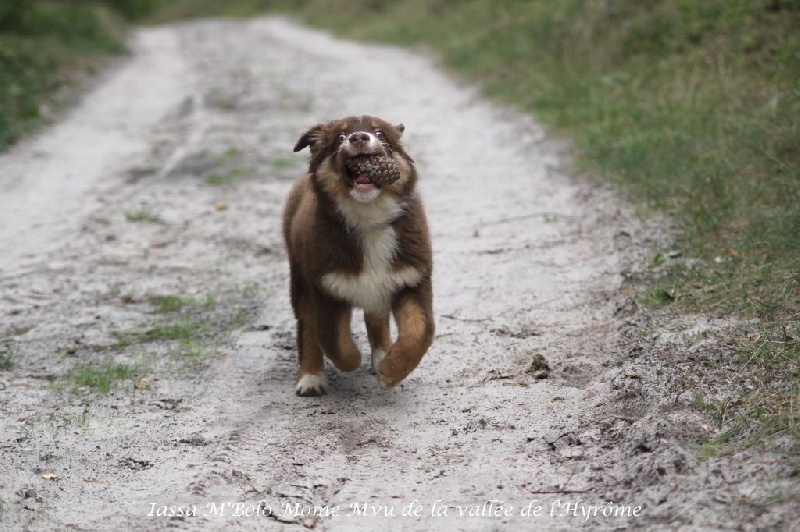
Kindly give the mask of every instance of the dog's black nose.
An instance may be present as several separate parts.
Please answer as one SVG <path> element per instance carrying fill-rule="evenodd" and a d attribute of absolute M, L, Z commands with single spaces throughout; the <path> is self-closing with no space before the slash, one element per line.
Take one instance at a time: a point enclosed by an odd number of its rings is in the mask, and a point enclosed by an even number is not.
<path fill-rule="evenodd" d="M 353 144 L 369 142 L 370 138 L 368 134 L 364 132 L 358 132 L 352 133 L 349 137 L 349 141 Z"/>

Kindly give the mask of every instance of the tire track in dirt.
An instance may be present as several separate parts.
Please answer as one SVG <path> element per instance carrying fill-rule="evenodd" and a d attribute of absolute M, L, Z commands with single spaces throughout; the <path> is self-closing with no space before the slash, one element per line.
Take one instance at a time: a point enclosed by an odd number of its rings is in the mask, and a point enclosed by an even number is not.
<path fill-rule="evenodd" d="M 206 21 L 143 32 L 175 38 L 187 84 L 168 98 L 173 109 L 153 130 L 148 149 L 136 162 L 116 161 L 103 169 L 115 187 L 81 192 L 91 206 L 75 213 L 84 222 L 77 236 L 45 252 L 43 244 L 22 270 L 3 273 L 4 307 L 19 355 L 1 397 L 10 415 L 3 426 L 4 482 L 0 490 L 11 524 L 32 528 L 247 529 L 312 527 L 333 530 L 455 529 L 486 530 L 526 526 L 573 527 L 576 522 L 546 514 L 554 500 L 593 490 L 602 497 L 606 464 L 586 462 L 574 435 L 595 411 L 601 387 L 583 388 L 608 357 L 619 298 L 621 259 L 613 239 L 623 223 L 611 195 L 560 176 L 558 147 L 546 141 L 538 126 L 484 102 L 473 89 L 458 86 L 434 69 L 430 61 L 399 50 L 344 43 L 275 18 L 246 22 Z M 286 158 L 297 136 L 313 123 L 351 114 L 374 114 L 405 125 L 410 154 L 417 160 L 434 243 L 436 342 L 422 364 L 398 390 L 383 393 L 366 366 L 348 376 L 330 370 L 331 394 L 318 400 L 294 397 L 295 354 L 279 219 L 283 198 L 305 160 Z M 117 332 L 161 320 L 146 303 L 151 294 L 201 295 L 210 289 L 219 294 L 218 313 L 256 308 L 258 313 L 197 365 L 173 360 L 161 346 L 140 348 L 152 389 L 87 399 L 49 388 L 36 375 L 59 381 L 74 362 L 52 356 L 80 339 L 79 354 L 100 359 Z M 391 507 L 397 516 L 383 519 L 349 515 L 326 519 L 280 515 L 285 504 L 340 506 L 347 515 L 352 504 Z M 509 517 L 457 516 L 457 506 L 471 508 L 488 500 L 514 509 Z M 199 517 L 147 517 L 153 506 L 197 505 Z M 262 500 L 277 512 L 272 517 L 233 517 L 235 503 L 255 505 Z M 143 207 L 159 213 L 160 224 L 130 224 L 119 210 Z M 545 508 L 543 518 L 520 516 L 520 510 L 534 499 Z M 398 514 L 415 500 L 423 510 L 416 519 Z M 225 516 L 208 514 L 209 503 L 228 504 Z M 447 517 L 430 513 L 436 500 L 449 507 Z M 82 415 L 89 421 L 59 424 L 59 417 Z M 550 364 L 549 378 L 543 377 L 536 354 Z M 50 469 L 59 472 L 57 483 L 40 478 Z M 362 325 L 358 325 L 357 344 L 367 345 Z M 53 218 L 39 219 L 46 232 Z M 134 357 L 129 347 L 116 358 Z M 257 303 L 247 288 L 258 287 Z"/>

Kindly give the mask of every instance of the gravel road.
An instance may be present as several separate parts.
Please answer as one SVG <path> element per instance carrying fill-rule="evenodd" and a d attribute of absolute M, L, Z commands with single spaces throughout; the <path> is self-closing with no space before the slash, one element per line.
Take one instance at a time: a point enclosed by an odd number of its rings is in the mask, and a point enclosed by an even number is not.
<path fill-rule="evenodd" d="M 622 274 L 639 268 L 653 236 L 608 189 L 564 175 L 560 145 L 529 119 L 484 101 L 478 91 L 447 78 L 428 58 L 395 49 L 342 42 L 279 18 L 245 21 L 206 21 L 142 30 L 132 39 L 132 56 L 109 72 L 62 121 L 0 157 L 0 364 L 0 458 L 0 525 L 18 530 L 228 530 L 500 530 L 641 527 L 738 527 L 743 521 L 736 497 L 746 491 L 751 501 L 774 494 L 744 470 L 717 476 L 670 433 L 670 421 L 656 414 L 634 415 L 631 371 L 619 362 L 634 342 Z M 381 391 L 366 356 L 361 370 L 344 375 L 329 367 L 330 394 L 319 399 L 294 396 L 295 355 L 286 258 L 280 234 L 281 203 L 308 156 L 290 152 L 295 140 L 312 124 L 353 114 L 370 114 L 405 124 L 408 152 L 416 159 L 433 238 L 436 341 L 418 369 L 397 390 Z M 785 525 L 785 512 L 751 512 L 755 526 Z M 365 331 L 357 318 L 356 341 L 368 353 Z"/>

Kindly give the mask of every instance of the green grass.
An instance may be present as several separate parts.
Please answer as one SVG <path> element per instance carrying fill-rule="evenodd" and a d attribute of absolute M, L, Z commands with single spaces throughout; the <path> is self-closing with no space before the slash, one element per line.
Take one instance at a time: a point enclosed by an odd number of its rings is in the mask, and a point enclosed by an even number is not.
<path fill-rule="evenodd" d="M 216 345 L 210 346 L 200 342 L 189 339 L 185 339 L 178 342 L 177 349 L 177 355 L 191 359 L 199 359 L 208 357 L 216 351 Z"/>
<path fill-rule="evenodd" d="M 213 186 L 221 186 L 230 184 L 235 181 L 249 175 L 249 173 L 246 169 L 239 167 L 235 167 L 222 171 L 214 172 L 207 175 L 205 178 L 206 183 Z"/>
<path fill-rule="evenodd" d="M 85 2 L 4 0 L 0 5 L 0 151 L 13 143 L 52 113 L 52 109 L 63 103 L 69 87 L 78 85 L 110 55 L 122 52 L 123 25 L 119 15 L 121 7 L 132 5 L 135 1 L 115 2 L 105 6 L 103 2 Z M 145 10 L 139 10 L 140 15 L 146 14 Z"/>
<path fill-rule="evenodd" d="M 163 3 L 158 0 L 1 0 L 0 5 L 0 153 L 52 114 L 53 109 L 63 105 L 81 82 L 95 70 L 105 64 L 109 56 L 123 52 L 125 32 L 128 23 L 151 15 Z"/>
<path fill-rule="evenodd" d="M 173 313 L 182 311 L 186 309 L 201 308 L 212 310 L 216 305 L 216 296 L 208 292 L 205 296 L 199 297 L 181 296 L 172 294 L 164 295 L 153 295 L 148 298 L 148 302 L 155 307 L 156 311 L 160 313 Z"/>
<path fill-rule="evenodd" d="M 116 343 L 113 347 L 118 350 L 123 350 L 132 346 L 160 342 L 169 342 L 173 343 L 199 340 L 214 330 L 200 318 L 195 316 L 186 316 L 176 321 L 153 325 L 143 329 L 124 330 L 116 333 L 117 338 Z"/>
<path fill-rule="evenodd" d="M 216 0 L 171 0 L 162 4 L 150 19 L 151 22 L 160 23 L 199 17 L 217 17 L 221 16 L 230 17 L 248 17 L 264 13 L 267 9 L 273 9 L 282 3 L 269 0 L 235 0 L 224 2 Z M 290 4 L 283 2 L 284 7 Z"/>
<path fill-rule="evenodd" d="M 140 223 L 163 224 L 164 220 L 157 214 L 145 208 L 139 209 L 139 210 L 127 212 L 125 216 L 127 221 L 134 223 Z"/>
<path fill-rule="evenodd" d="M 248 177 L 250 173 L 245 167 L 235 165 L 242 155 L 238 148 L 232 146 L 215 156 L 215 161 L 214 170 L 205 175 L 205 182 L 212 186 L 221 186 L 228 185 L 237 180 Z"/>
<path fill-rule="evenodd" d="M 233 161 L 237 159 L 241 154 L 239 149 L 233 146 L 230 146 L 223 152 L 216 157 L 220 163 L 225 163 Z"/>
<path fill-rule="evenodd" d="M 250 287 L 245 287 L 223 297 L 223 304 L 219 303 L 218 296 L 210 292 L 199 296 L 186 296 L 174 294 L 150 295 L 147 300 L 161 321 L 145 327 L 116 332 L 117 340 L 113 348 L 120 351 L 136 346 L 143 346 L 147 344 L 165 344 L 171 354 L 179 358 L 197 359 L 206 358 L 216 353 L 220 346 L 229 341 L 232 333 L 246 324 L 254 308 L 250 305 L 240 306 L 254 299 L 258 293 Z"/>
<path fill-rule="evenodd" d="M 55 388 L 77 392 L 89 390 L 107 394 L 122 381 L 133 381 L 165 363 L 170 367 L 195 364 L 216 355 L 221 347 L 231 342 L 232 333 L 246 324 L 256 306 L 249 304 L 256 294 L 245 289 L 235 289 L 232 293 L 226 294 L 221 305 L 216 295 L 210 293 L 200 296 L 184 296 L 172 294 L 153 295 L 146 298 L 147 302 L 158 315 L 159 323 L 118 331 L 116 344 L 104 348 L 103 353 L 114 352 L 116 357 L 128 357 L 130 361 L 117 361 L 107 358 L 92 363 L 80 362 L 69 370 L 63 378 L 54 383 Z M 70 359 L 86 360 L 99 353 L 95 350 L 71 354 Z M 169 356 L 162 359 L 164 352 Z M 9 348 L 8 353 L 16 352 Z"/>
<path fill-rule="evenodd" d="M 0 346 L 0 371 L 8 371 L 12 369 L 14 365 L 14 360 L 18 353 L 18 347 L 13 343 L 7 343 Z"/>
<path fill-rule="evenodd" d="M 182 359 L 196 359 L 205 358 L 215 353 L 219 343 L 218 338 L 227 337 L 228 333 L 227 324 L 214 322 L 195 315 L 188 315 L 169 323 L 153 325 L 147 328 L 121 331 L 117 333 L 117 341 L 113 348 L 120 352 L 133 348 L 145 352 L 152 351 L 152 347 L 145 347 L 149 344 L 165 344 L 171 357 Z M 163 312 L 170 313 L 180 313 L 186 310 L 170 309 Z"/>
<path fill-rule="evenodd" d="M 207 328 L 203 323 L 191 321 L 179 323 L 153 326 L 140 334 L 140 342 L 169 341 L 180 341 L 189 340 L 202 334 Z"/>
<path fill-rule="evenodd" d="M 736 443 L 740 447 L 747 448 L 760 442 L 763 438 L 775 435 L 788 435 L 800 440 L 800 326 L 796 324 L 793 330 L 782 328 L 778 330 L 772 329 L 755 339 L 743 341 L 739 347 L 741 371 L 747 371 L 754 381 L 751 391 L 738 398 L 742 406 L 737 412 L 731 430 L 736 434 L 743 434 L 747 436 Z"/>
<path fill-rule="evenodd" d="M 274 169 L 279 170 L 294 168 L 298 165 L 296 158 L 288 157 L 279 157 L 272 160 L 271 164 Z"/>
<path fill-rule="evenodd" d="M 117 363 L 107 359 L 100 364 L 96 365 L 83 365 L 71 369 L 65 378 L 65 382 L 75 389 L 86 388 L 92 389 L 104 394 L 108 394 L 120 381 L 131 380 L 135 375 L 138 368 L 124 363 Z"/>

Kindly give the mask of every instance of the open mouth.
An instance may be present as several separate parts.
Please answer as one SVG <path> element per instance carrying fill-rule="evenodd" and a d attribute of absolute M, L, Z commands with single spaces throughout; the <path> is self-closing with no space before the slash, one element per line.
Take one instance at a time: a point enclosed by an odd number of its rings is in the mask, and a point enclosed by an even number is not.
<path fill-rule="evenodd" d="M 348 158 L 345 162 L 345 171 L 346 175 L 354 189 L 361 191 L 367 191 L 377 186 L 376 185 L 371 175 L 371 169 L 372 167 L 370 162 L 373 156 L 372 154 L 360 154 Z"/>

